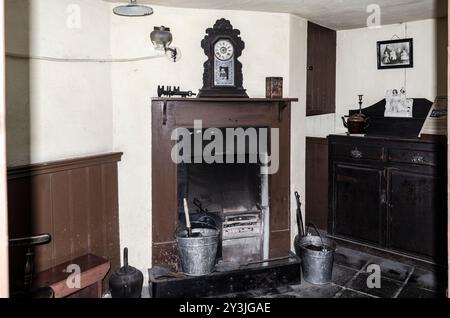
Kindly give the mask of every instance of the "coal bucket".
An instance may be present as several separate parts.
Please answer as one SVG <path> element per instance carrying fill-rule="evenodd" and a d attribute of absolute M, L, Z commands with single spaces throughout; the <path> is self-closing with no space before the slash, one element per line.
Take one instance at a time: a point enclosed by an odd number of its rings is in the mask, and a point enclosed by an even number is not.
<path fill-rule="evenodd" d="M 187 275 L 192 276 L 202 276 L 211 273 L 214 269 L 216 261 L 217 250 L 219 238 L 219 230 L 211 228 L 192 228 L 192 234 L 189 238 L 187 230 L 179 230 L 176 234 L 176 239 L 178 247 L 178 252 L 183 272 Z"/>
<path fill-rule="evenodd" d="M 334 241 L 327 238 L 323 238 L 319 236 L 308 235 L 300 238 L 297 237 L 295 243 L 297 252 L 302 260 L 303 279 L 309 283 L 321 285 L 330 283 L 332 278 L 332 274 L 334 258 L 334 254 L 336 249 L 336 245 Z"/>

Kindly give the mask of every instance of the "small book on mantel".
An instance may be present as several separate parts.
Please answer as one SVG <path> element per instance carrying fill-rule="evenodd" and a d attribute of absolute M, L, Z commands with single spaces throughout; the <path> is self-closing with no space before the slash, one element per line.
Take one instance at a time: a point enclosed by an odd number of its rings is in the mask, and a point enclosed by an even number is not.
<path fill-rule="evenodd" d="M 418 137 L 422 137 L 424 135 L 447 135 L 447 114 L 448 98 L 445 96 L 438 96 L 435 100 L 425 120 L 421 130 Z"/>

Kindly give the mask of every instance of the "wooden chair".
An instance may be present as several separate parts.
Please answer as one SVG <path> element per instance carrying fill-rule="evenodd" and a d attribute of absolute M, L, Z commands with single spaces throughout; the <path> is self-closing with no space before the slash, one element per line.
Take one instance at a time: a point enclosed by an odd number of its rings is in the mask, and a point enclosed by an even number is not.
<path fill-rule="evenodd" d="M 42 234 L 40 235 L 20 238 L 10 239 L 9 242 L 9 246 L 13 248 L 22 247 L 26 247 L 26 260 L 24 270 L 23 285 L 21 290 L 15 291 L 11 294 L 11 298 L 52 298 L 54 295 L 52 288 L 44 285 L 40 285 L 42 286 L 37 288 L 32 288 L 33 283 L 34 271 L 34 247 L 41 245 L 48 244 L 51 240 L 50 234 Z"/>
<path fill-rule="evenodd" d="M 92 254 L 87 254 L 55 266 L 41 272 L 35 273 L 34 266 L 34 247 L 48 243 L 52 240 L 50 234 L 39 235 L 21 238 L 10 239 L 9 242 L 10 247 L 26 247 L 26 263 L 24 269 L 24 275 L 20 290 L 12 292 L 10 297 L 17 298 L 60 298 L 67 297 L 98 298 L 102 297 L 102 282 L 110 268 L 110 261 Z M 71 272 L 69 265 L 78 265 L 79 271 L 79 286 L 72 286 L 70 282 L 72 277 L 78 273 Z"/>

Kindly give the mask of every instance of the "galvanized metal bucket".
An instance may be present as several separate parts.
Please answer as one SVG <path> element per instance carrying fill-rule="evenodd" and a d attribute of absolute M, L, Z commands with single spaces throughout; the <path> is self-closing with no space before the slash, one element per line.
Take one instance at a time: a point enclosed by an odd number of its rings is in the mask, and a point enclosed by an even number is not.
<path fill-rule="evenodd" d="M 211 273 L 214 269 L 216 258 L 219 236 L 219 230 L 210 228 L 192 228 L 192 237 L 188 237 L 187 230 L 176 231 L 176 239 L 178 247 L 178 252 L 183 272 L 187 275 L 192 276 L 202 276 Z"/>
<path fill-rule="evenodd" d="M 331 283 L 334 258 L 334 254 L 336 249 L 336 245 L 334 241 L 327 238 L 323 238 L 319 236 L 308 235 L 300 238 L 298 241 L 298 252 L 302 260 L 303 279 L 309 283 L 321 285 Z M 320 248 L 324 246 L 324 249 Z"/>

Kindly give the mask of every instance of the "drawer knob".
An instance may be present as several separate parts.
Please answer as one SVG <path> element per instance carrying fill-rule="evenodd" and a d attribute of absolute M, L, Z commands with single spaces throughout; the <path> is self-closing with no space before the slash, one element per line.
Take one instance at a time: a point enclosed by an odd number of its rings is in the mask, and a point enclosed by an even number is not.
<path fill-rule="evenodd" d="M 421 164 L 425 163 L 424 157 L 419 155 L 414 155 L 416 156 L 413 156 L 411 161 L 416 164 Z"/>
<path fill-rule="evenodd" d="M 362 158 L 362 152 L 360 151 L 356 148 L 354 149 L 350 152 L 351 156 L 352 157 L 356 159 L 358 159 Z"/>

